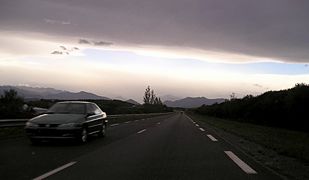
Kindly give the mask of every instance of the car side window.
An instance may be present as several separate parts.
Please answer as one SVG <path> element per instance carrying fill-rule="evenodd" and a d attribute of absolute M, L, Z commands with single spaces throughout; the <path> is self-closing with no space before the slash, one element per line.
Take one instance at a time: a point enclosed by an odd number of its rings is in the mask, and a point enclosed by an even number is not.
<path fill-rule="evenodd" d="M 102 112 L 98 106 L 97 105 L 93 105 L 94 109 L 94 113 L 97 115 L 102 114 Z"/>
<path fill-rule="evenodd" d="M 87 104 L 87 114 L 96 114 L 95 111 L 95 110 L 92 104 Z"/>

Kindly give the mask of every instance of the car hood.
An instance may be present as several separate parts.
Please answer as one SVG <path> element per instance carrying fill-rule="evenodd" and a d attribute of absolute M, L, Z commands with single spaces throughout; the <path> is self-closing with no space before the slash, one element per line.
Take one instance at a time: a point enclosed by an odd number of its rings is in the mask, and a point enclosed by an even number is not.
<path fill-rule="evenodd" d="M 77 123 L 82 121 L 85 117 L 85 115 L 81 114 L 45 114 L 41 115 L 31 119 L 30 121 L 34 123 L 41 124 L 58 124 L 71 123 L 75 122 Z"/>

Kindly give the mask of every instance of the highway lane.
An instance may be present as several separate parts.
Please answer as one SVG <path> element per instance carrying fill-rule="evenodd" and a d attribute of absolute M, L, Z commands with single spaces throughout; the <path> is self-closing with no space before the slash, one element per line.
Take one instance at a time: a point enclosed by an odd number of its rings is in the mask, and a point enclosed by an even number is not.
<path fill-rule="evenodd" d="M 112 143 L 120 140 L 136 133 L 141 129 L 149 128 L 156 125 L 158 122 L 162 122 L 174 115 L 166 115 L 158 117 L 135 121 L 131 121 L 128 123 L 120 123 L 117 125 L 109 127 L 107 137 L 103 138 L 94 138 L 84 145 L 77 145 L 68 141 L 43 143 L 38 146 L 32 146 L 26 137 L 22 137 L 13 139 L 3 140 L 0 141 L 0 179 L 31 179 L 62 165 L 70 161 L 83 155 L 88 154 L 100 148 L 107 146 Z"/>
<path fill-rule="evenodd" d="M 186 114 L 178 113 L 170 117 L 166 117 L 158 118 L 157 122 L 153 121 L 150 126 L 138 126 L 134 133 L 126 137 L 99 147 L 96 150 L 70 160 L 60 166 L 60 168 L 52 171 L 47 171 L 39 176 L 38 179 L 49 176 L 49 179 L 226 179 L 230 180 L 253 179 L 269 179 L 274 180 L 280 178 L 240 152 L 232 147 L 214 134 L 209 133 L 206 128 L 196 123 L 185 115 Z"/>

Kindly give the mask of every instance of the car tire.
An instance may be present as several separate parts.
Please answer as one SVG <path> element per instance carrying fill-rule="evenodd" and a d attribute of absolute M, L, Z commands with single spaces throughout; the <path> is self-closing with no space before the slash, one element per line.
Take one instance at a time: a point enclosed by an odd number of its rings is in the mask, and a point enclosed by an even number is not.
<path fill-rule="evenodd" d="M 81 131 L 81 132 L 78 138 L 78 142 L 83 144 L 87 142 L 88 140 L 88 132 L 86 128 L 83 128 Z"/>
<path fill-rule="evenodd" d="M 105 137 L 106 135 L 106 125 L 107 124 L 103 123 L 100 130 L 98 135 L 101 137 Z"/>

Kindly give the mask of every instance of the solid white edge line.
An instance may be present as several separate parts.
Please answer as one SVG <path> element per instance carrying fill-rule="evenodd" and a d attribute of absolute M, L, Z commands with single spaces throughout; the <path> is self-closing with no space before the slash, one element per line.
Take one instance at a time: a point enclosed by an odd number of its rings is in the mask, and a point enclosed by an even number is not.
<path fill-rule="evenodd" d="M 207 135 L 209 138 L 210 139 L 213 141 L 218 141 L 216 138 L 209 134 Z"/>
<path fill-rule="evenodd" d="M 40 176 L 33 179 L 34 180 L 41 180 L 46 178 L 54 174 L 59 172 L 60 171 L 73 165 L 77 162 L 74 161 L 69 163 L 68 163 L 55 169 L 44 174 Z"/>
<path fill-rule="evenodd" d="M 141 131 L 137 132 L 137 134 L 144 133 L 142 132 L 146 131 L 146 129 L 142 129 L 144 130 L 139 130 Z"/>
<path fill-rule="evenodd" d="M 116 126 L 120 124 L 117 123 L 115 124 L 111 124 L 110 127 Z"/>
<path fill-rule="evenodd" d="M 205 131 L 203 128 L 199 128 L 201 131 Z"/>
<path fill-rule="evenodd" d="M 235 163 L 245 172 L 248 174 L 256 174 L 258 173 L 254 170 L 248 165 L 235 155 L 233 152 L 229 151 L 224 151 L 230 159 L 232 159 L 234 162 Z"/>

